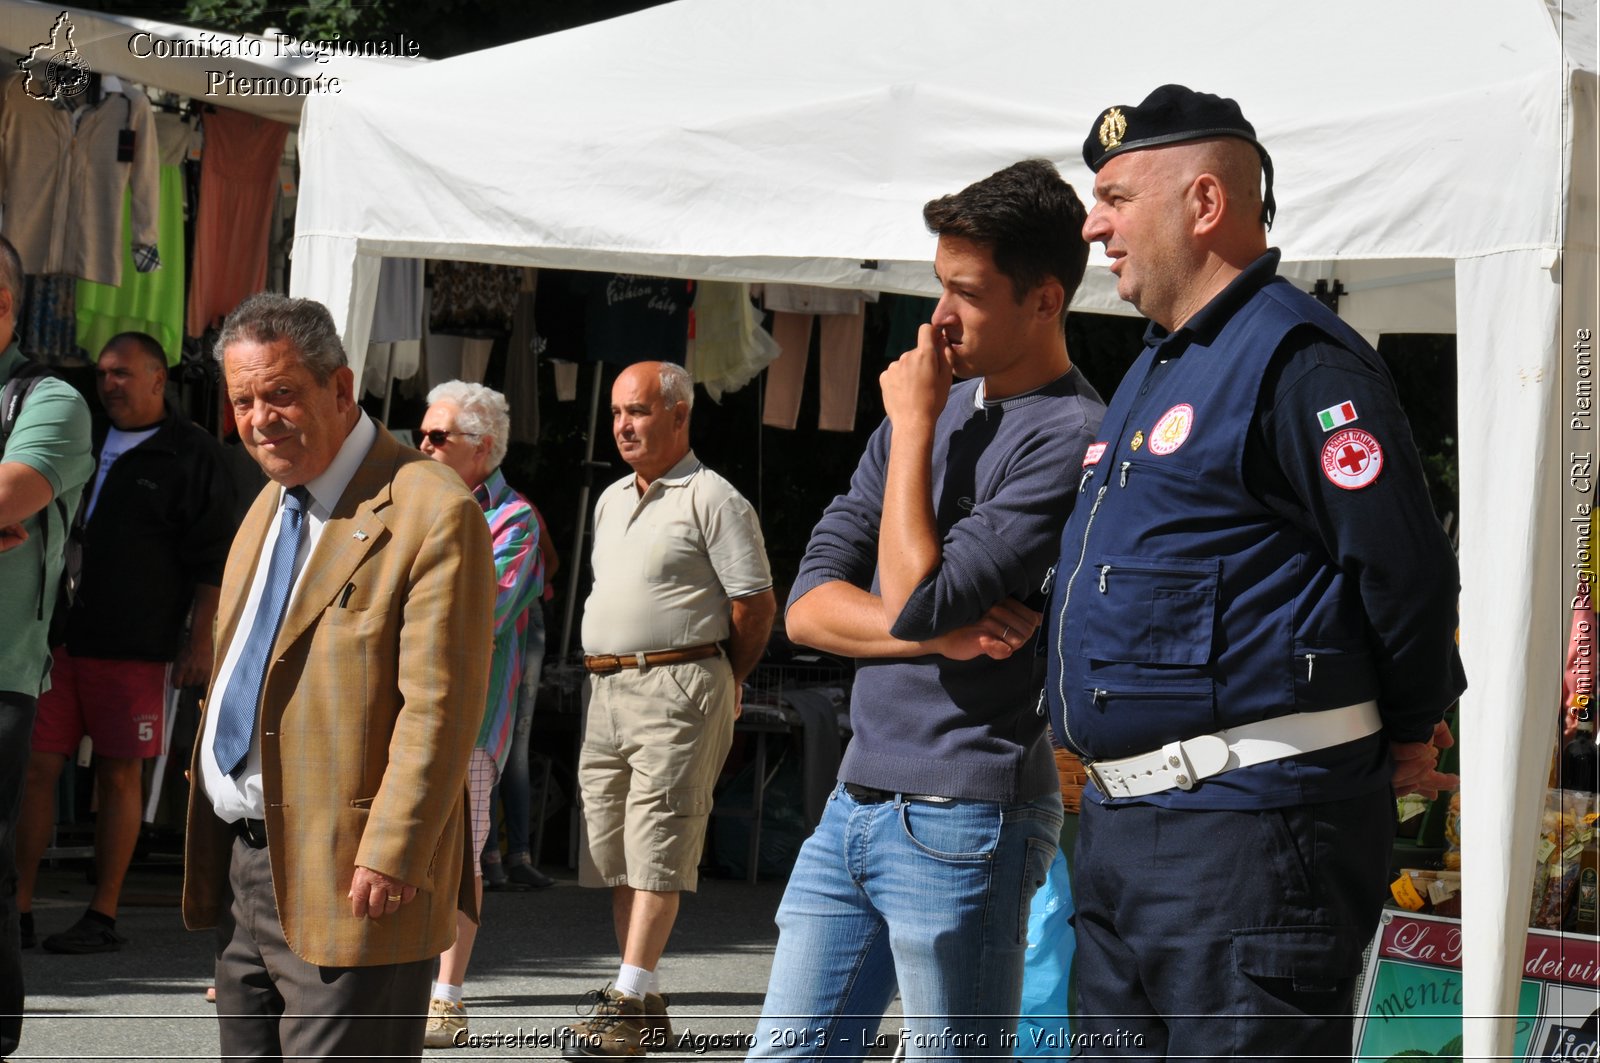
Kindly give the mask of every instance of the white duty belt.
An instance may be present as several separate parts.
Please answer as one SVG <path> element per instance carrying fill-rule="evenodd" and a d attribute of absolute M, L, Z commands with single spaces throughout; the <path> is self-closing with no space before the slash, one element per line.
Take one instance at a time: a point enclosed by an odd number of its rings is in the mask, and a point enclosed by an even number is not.
<path fill-rule="evenodd" d="M 1330 710 L 1301 713 L 1274 718 L 1168 744 L 1148 753 L 1111 760 L 1099 760 L 1086 764 L 1087 773 L 1099 789 L 1109 798 L 1130 798 L 1150 795 L 1173 789 L 1191 790 L 1197 782 L 1239 768 L 1294 756 L 1354 741 L 1380 731 L 1382 724 L 1375 700 Z"/>

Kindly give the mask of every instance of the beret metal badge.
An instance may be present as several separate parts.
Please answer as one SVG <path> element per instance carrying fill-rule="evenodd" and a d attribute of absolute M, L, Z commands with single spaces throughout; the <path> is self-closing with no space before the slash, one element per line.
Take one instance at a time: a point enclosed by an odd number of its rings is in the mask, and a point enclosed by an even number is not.
<path fill-rule="evenodd" d="M 1098 136 L 1101 146 L 1108 150 L 1117 148 L 1121 143 L 1126 132 L 1127 122 L 1119 107 L 1112 107 L 1105 114 L 1098 131 Z"/>

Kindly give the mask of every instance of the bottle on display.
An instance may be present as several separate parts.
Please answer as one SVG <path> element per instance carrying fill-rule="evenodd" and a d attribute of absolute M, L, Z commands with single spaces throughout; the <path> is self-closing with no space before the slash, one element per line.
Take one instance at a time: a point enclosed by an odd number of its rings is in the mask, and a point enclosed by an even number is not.
<path fill-rule="evenodd" d="M 1560 770 L 1560 789 L 1593 794 L 1600 791 L 1600 757 L 1597 753 L 1595 724 L 1592 720 L 1578 723 L 1577 733 L 1563 745 Z"/>

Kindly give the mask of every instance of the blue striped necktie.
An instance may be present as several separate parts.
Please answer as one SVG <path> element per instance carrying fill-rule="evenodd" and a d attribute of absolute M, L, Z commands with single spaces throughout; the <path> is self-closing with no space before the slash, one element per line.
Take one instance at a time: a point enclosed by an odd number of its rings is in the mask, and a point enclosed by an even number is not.
<path fill-rule="evenodd" d="M 293 584 L 295 564 L 300 549 L 304 507 L 308 494 L 302 485 L 287 490 L 280 506 L 280 525 L 253 623 L 220 703 L 213 750 L 220 770 L 235 778 L 244 768 L 252 739 L 268 659 L 279 631 Z"/>

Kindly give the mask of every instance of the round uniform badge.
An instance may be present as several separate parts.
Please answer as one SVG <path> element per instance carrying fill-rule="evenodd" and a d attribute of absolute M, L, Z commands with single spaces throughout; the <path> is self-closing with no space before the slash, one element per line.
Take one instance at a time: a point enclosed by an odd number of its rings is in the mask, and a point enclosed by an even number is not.
<path fill-rule="evenodd" d="M 1321 461 L 1325 476 L 1338 487 L 1347 490 L 1356 490 L 1366 487 L 1376 480 L 1383 466 L 1383 451 L 1377 440 L 1370 434 L 1359 429 L 1346 429 L 1335 434 L 1327 440 L 1322 450 Z"/>
<path fill-rule="evenodd" d="M 1194 420 L 1194 410 L 1190 404 L 1184 403 L 1170 408 L 1156 423 L 1149 436 L 1149 452 L 1158 456 L 1169 455 L 1181 447 L 1190 435 Z"/>

